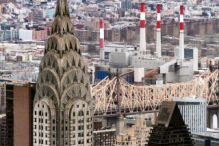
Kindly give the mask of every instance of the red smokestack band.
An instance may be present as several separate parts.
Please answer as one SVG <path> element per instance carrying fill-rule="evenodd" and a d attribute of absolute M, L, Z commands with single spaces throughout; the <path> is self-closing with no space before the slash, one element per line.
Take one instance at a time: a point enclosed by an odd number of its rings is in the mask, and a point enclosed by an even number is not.
<path fill-rule="evenodd" d="M 160 4 L 157 4 L 157 13 L 160 13 Z"/>
<path fill-rule="evenodd" d="M 184 9 L 182 5 L 180 7 L 180 14 L 183 15 L 183 9 Z"/>
<path fill-rule="evenodd" d="M 157 28 L 161 28 L 161 26 L 160 21 L 157 21 Z"/>
<path fill-rule="evenodd" d="M 100 43 L 99 41 L 100 45 L 100 49 L 103 49 L 104 47 L 104 22 L 103 18 L 100 18 Z"/>
<path fill-rule="evenodd" d="M 184 30 L 184 23 L 182 22 L 180 22 L 180 30 Z"/>
<path fill-rule="evenodd" d="M 100 48 L 103 49 L 104 47 L 104 39 L 100 39 Z"/>
<path fill-rule="evenodd" d="M 140 8 L 140 12 L 145 12 L 145 3 L 141 3 Z"/>
<path fill-rule="evenodd" d="M 100 18 L 100 28 L 104 28 L 104 22 L 103 18 Z"/>
<path fill-rule="evenodd" d="M 145 23 L 146 25 L 145 21 L 146 20 L 140 20 L 140 28 L 145 28 Z"/>

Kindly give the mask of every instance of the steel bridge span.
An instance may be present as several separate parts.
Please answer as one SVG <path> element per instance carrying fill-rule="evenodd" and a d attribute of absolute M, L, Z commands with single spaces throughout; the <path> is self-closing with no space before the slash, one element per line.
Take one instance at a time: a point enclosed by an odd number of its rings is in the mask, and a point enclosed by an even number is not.
<path fill-rule="evenodd" d="M 209 105 L 214 104 L 218 104 L 219 99 L 217 95 L 218 87 L 218 69 L 213 72 L 206 72 L 199 76 L 188 82 L 178 83 L 171 83 L 160 85 L 136 85 L 130 84 L 123 79 L 118 76 L 112 79 L 111 80 L 107 77 L 100 82 L 92 88 L 92 96 L 94 100 L 94 117 L 105 117 L 116 116 L 119 114 L 125 114 L 150 113 L 158 111 L 162 101 L 172 101 L 176 97 L 188 97 L 193 98 L 194 96 L 198 97 L 202 97 L 206 99 L 206 100 Z"/>

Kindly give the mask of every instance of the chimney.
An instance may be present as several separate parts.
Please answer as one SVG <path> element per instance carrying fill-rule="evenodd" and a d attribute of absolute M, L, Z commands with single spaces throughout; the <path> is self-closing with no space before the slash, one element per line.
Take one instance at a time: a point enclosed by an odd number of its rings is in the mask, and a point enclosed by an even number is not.
<path fill-rule="evenodd" d="M 156 55 L 157 57 L 161 57 L 161 24 L 160 20 L 161 22 L 160 8 L 160 4 L 157 4 L 157 27 L 156 42 Z"/>
<path fill-rule="evenodd" d="M 146 52 L 146 39 L 145 24 L 146 26 L 145 17 L 145 3 L 141 3 L 140 6 L 140 52 Z"/>
<path fill-rule="evenodd" d="M 105 60 L 104 51 L 104 22 L 103 18 L 100 18 L 100 60 L 103 61 Z"/>
<path fill-rule="evenodd" d="M 181 4 L 180 9 L 180 29 L 179 44 L 179 60 L 180 58 L 183 62 L 184 58 L 184 14 L 183 10 L 184 8 Z"/>

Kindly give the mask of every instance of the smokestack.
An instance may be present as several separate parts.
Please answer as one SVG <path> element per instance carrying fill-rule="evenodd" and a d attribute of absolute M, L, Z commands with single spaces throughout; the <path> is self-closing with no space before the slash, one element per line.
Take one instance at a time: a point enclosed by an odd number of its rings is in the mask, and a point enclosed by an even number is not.
<path fill-rule="evenodd" d="M 146 39 L 145 24 L 146 26 L 145 17 L 145 3 L 141 3 L 140 6 L 140 52 L 146 52 Z"/>
<path fill-rule="evenodd" d="M 157 28 L 156 43 L 156 55 L 157 57 L 161 57 L 161 24 L 160 20 L 161 22 L 160 8 L 160 4 L 157 4 Z"/>
<path fill-rule="evenodd" d="M 179 59 L 184 60 L 184 14 L 183 10 L 184 8 L 181 4 L 180 9 L 180 29 L 179 44 Z"/>
<path fill-rule="evenodd" d="M 105 59 L 104 54 L 104 22 L 103 18 L 100 18 L 100 60 L 103 61 Z"/>

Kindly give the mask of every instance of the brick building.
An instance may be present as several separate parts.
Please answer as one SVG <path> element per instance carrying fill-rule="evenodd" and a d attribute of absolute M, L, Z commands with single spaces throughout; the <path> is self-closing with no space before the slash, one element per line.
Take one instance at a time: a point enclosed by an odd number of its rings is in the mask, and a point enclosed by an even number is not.
<path fill-rule="evenodd" d="M 6 127 L 6 145 L 25 146 L 31 146 L 32 144 L 32 139 L 33 133 L 32 129 L 33 109 L 33 100 L 35 93 L 35 84 L 29 83 L 24 85 L 18 84 L 20 85 L 14 84 L 7 84 L 6 87 L 6 100 L 7 104 L 6 111 L 7 122 Z"/>
<path fill-rule="evenodd" d="M 31 28 L 30 30 L 34 31 L 32 33 L 32 39 L 35 40 L 39 40 L 37 41 L 42 40 L 46 40 L 48 37 L 48 33 L 51 33 L 51 31 L 49 32 L 48 28 Z"/>
<path fill-rule="evenodd" d="M 80 29 L 76 29 L 75 31 L 75 35 L 78 39 L 80 41 L 86 41 L 91 40 L 91 31 L 90 30 Z"/>

